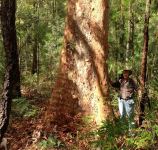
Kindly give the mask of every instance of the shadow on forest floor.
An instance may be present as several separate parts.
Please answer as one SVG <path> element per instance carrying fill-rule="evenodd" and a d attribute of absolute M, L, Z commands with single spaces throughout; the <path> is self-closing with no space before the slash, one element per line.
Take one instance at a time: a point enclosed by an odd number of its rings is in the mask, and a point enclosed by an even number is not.
<path fill-rule="evenodd" d="M 37 93 L 37 91 L 31 92 L 27 91 L 23 96 L 23 98 L 18 98 L 20 99 L 13 100 L 12 111 L 10 121 L 10 125 L 6 134 L 6 137 L 8 141 L 8 146 L 10 150 L 32 150 L 37 149 L 37 150 L 41 149 L 39 148 L 37 143 L 40 141 L 46 141 L 51 139 L 52 140 L 53 135 L 53 141 L 56 136 L 57 137 L 62 140 L 64 139 L 68 143 L 72 144 L 71 139 L 68 134 L 68 133 L 73 135 L 74 134 L 75 135 L 77 131 L 77 127 L 79 123 L 80 117 L 79 115 L 73 118 L 70 116 L 65 115 L 66 119 L 70 122 L 66 125 L 62 125 L 58 127 L 54 123 L 50 122 L 51 124 L 47 125 L 48 121 L 46 117 L 47 113 L 50 113 L 49 116 L 52 117 L 52 112 L 48 111 L 50 103 L 49 99 L 50 97 Z M 49 148 L 49 145 L 55 147 L 58 141 L 56 139 L 56 143 L 52 145 L 52 141 L 50 141 L 51 144 L 47 143 Z M 60 121 L 63 118 L 59 118 Z M 43 143 L 42 145 L 39 147 L 43 147 Z"/>

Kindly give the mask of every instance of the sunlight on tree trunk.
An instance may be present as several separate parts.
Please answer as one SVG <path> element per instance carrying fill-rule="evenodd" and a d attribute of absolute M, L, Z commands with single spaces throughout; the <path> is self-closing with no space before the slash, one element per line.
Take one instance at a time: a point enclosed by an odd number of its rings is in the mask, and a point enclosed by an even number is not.
<path fill-rule="evenodd" d="M 76 1 L 68 0 L 67 19 L 64 36 L 64 48 L 61 55 L 61 73 L 65 74 L 66 78 L 72 82 L 76 89 L 75 88 L 76 93 L 69 92 L 69 87 L 67 90 L 72 96 L 76 102 L 81 111 L 86 115 L 90 115 L 97 124 L 99 124 L 104 120 L 109 119 L 113 119 L 113 111 L 109 99 L 108 76 L 108 69 L 107 65 L 106 60 L 108 56 L 108 1 L 102 0 L 97 0 L 93 1 L 89 0 L 80 0 Z M 71 99 L 66 99 L 65 103 L 71 103 Z M 73 108 L 70 105 L 68 109 Z M 64 94 L 60 96 L 64 98 Z M 54 94 L 53 92 L 52 99 L 53 99 Z M 53 89 L 59 88 L 58 86 Z M 73 85 L 69 85 L 70 87 Z M 73 101 L 71 105 L 73 105 Z"/>

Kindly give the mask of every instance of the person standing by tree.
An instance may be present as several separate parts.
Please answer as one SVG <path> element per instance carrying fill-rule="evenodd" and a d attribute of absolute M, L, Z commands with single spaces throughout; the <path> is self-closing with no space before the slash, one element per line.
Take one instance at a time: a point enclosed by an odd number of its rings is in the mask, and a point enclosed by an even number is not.
<path fill-rule="evenodd" d="M 118 103 L 119 111 L 121 120 L 125 120 L 126 116 L 128 119 L 129 130 L 131 130 L 134 126 L 135 125 L 134 120 L 134 94 L 137 89 L 137 87 L 134 81 L 130 76 L 132 73 L 132 71 L 130 70 L 123 70 L 123 72 L 121 76 L 118 81 L 114 82 L 110 81 L 110 82 L 112 86 L 112 87 L 119 88 L 119 92 Z"/>

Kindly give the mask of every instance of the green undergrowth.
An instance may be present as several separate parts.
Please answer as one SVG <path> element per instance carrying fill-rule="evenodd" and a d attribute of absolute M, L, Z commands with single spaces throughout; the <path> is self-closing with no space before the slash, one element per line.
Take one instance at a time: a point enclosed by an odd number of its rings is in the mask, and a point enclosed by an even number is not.
<path fill-rule="evenodd" d="M 65 147 L 64 143 L 56 137 L 51 135 L 51 137 L 50 135 L 46 141 L 45 139 L 40 141 L 38 144 L 38 148 L 41 150 L 51 149 L 56 148 L 57 149 L 61 149 Z"/>
<path fill-rule="evenodd" d="M 87 145 L 89 145 L 89 149 L 96 150 L 94 149 L 111 150 L 142 150 L 140 149 L 147 150 L 156 150 L 158 147 L 155 145 L 157 145 L 158 135 L 158 125 L 153 122 L 151 124 L 151 121 L 145 122 L 143 127 L 133 129 L 132 131 L 128 131 L 128 127 L 119 121 L 114 122 L 116 123 L 108 122 L 104 122 L 101 128 L 98 129 L 92 132 L 86 134 L 85 138 L 87 138 Z"/>
<path fill-rule="evenodd" d="M 148 149 L 156 150 L 157 147 L 154 145 L 157 144 L 158 130 L 158 125 L 148 125 L 144 128 L 140 128 L 136 129 L 133 131 L 134 135 L 133 137 L 127 137 L 125 140 L 126 143 L 125 143 L 124 147 L 126 148 L 141 149 L 150 150 Z"/>
<path fill-rule="evenodd" d="M 100 148 L 109 150 L 112 149 L 116 149 L 118 148 L 117 143 L 117 139 L 118 141 L 119 136 L 124 136 L 124 134 L 126 134 L 128 130 L 127 131 L 128 127 L 126 125 L 119 121 L 114 122 L 116 123 L 110 122 L 104 122 L 102 126 L 102 127 L 97 130 L 93 132 L 93 136 L 98 137 L 97 139 L 89 143 L 93 146 L 92 147 L 96 148 Z"/>
<path fill-rule="evenodd" d="M 150 110 L 147 105 L 145 111 L 145 119 L 143 122 L 142 126 L 138 127 L 136 127 L 130 131 L 128 131 L 128 128 L 126 124 L 125 126 L 125 122 L 123 122 L 118 119 L 115 123 L 111 122 L 104 122 L 101 128 L 100 128 L 93 132 L 93 137 L 97 137 L 97 139 L 90 142 L 91 146 L 93 149 L 98 148 L 100 148 L 104 150 L 121 150 L 119 149 L 126 150 L 157 150 L 158 148 L 158 121 L 157 117 L 158 117 L 157 111 L 158 109 L 158 105 L 155 97 L 150 96 L 150 100 L 151 106 Z"/>
<path fill-rule="evenodd" d="M 119 119 L 115 120 L 115 122 L 105 121 L 100 128 L 96 129 L 94 124 L 89 121 L 91 121 L 91 117 L 84 117 L 83 119 L 84 123 L 80 125 L 76 133 L 67 133 L 66 134 L 62 133 L 62 137 L 57 135 L 57 139 L 56 136 L 51 136 L 46 140 L 41 140 L 39 143 L 40 148 L 43 150 L 51 149 L 55 148 L 57 149 L 80 150 L 84 149 L 89 150 L 94 150 L 98 149 L 103 150 L 151 150 L 157 150 L 158 142 L 158 128 L 156 112 L 157 108 L 158 108 L 154 101 L 151 98 L 151 103 L 152 107 L 150 111 L 146 108 L 146 116 L 142 126 L 140 127 L 136 127 L 129 131 L 128 128 L 127 122 L 123 122 L 123 121 Z"/>
<path fill-rule="evenodd" d="M 41 75 L 36 74 L 32 75 L 32 74 L 27 73 L 23 75 L 22 80 L 22 88 L 23 86 L 25 90 L 31 92 L 29 93 L 37 94 L 35 93 L 42 95 L 46 97 L 49 97 L 51 93 L 51 90 L 54 84 L 55 80 L 55 75 L 53 76 L 45 76 L 45 74 L 39 74 Z"/>
<path fill-rule="evenodd" d="M 38 111 L 39 111 L 38 107 L 35 106 L 30 103 L 28 99 L 27 101 L 27 99 L 22 97 L 23 98 L 14 99 L 12 105 L 12 115 L 15 116 L 24 118 L 33 117 L 37 116 L 38 115 Z"/>

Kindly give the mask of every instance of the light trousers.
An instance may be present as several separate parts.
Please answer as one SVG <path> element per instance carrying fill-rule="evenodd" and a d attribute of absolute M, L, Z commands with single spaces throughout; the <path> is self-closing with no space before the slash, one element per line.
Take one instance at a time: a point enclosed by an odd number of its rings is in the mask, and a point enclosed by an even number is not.
<path fill-rule="evenodd" d="M 134 100 L 132 99 L 127 100 L 121 99 L 119 96 L 118 101 L 118 103 L 120 115 L 120 117 L 122 120 L 126 118 L 127 116 L 128 120 L 129 129 L 131 129 L 135 126 L 134 119 Z"/>

